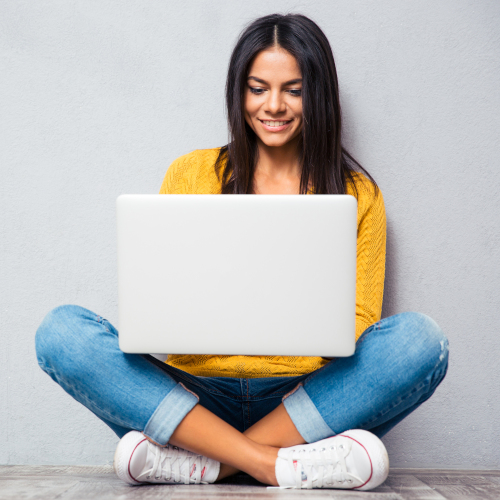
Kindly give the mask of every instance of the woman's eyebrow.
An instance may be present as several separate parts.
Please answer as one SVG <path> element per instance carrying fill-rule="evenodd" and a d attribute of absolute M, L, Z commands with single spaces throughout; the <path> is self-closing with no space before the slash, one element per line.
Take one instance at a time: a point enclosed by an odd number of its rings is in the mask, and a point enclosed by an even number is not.
<path fill-rule="evenodd" d="M 297 78 L 286 82 L 282 85 L 284 86 L 291 85 L 298 83 L 302 83 L 302 79 L 301 78 Z M 259 78 L 252 76 L 250 76 L 246 79 L 249 80 L 254 80 L 258 82 L 258 83 L 267 84 L 269 83 Z"/>

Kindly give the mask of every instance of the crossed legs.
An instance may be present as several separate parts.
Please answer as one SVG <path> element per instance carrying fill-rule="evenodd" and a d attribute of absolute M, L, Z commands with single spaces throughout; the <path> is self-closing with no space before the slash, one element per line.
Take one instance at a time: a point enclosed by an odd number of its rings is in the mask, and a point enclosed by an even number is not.
<path fill-rule="evenodd" d="M 275 473 L 275 464 L 279 449 L 305 443 L 282 404 L 242 434 L 230 425 L 200 405 L 196 405 L 178 426 L 172 435 L 170 443 L 179 447 L 212 458 L 222 463 L 218 480 L 222 479 L 242 470 L 263 483 L 273 485 L 277 485 Z"/>
<path fill-rule="evenodd" d="M 49 313 L 37 332 L 36 346 L 39 365 L 71 395 L 87 407 L 120 434 L 127 429 L 141 430 L 152 441 L 162 445 L 169 443 L 219 461 L 222 465 L 219 480 L 241 470 L 264 483 L 277 485 L 274 468 L 279 448 L 314 442 L 353 428 L 372 430 L 380 437 L 423 402 L 430 397 L 445 375 L 448 356 L 447 341 L 437 325 L 429 317 L 416 313 L 406 313 L 387 318 L 370 327 L 358 342 L 356 354 L 350 358 L 339 358 L 309 375 L 297 390 L 275 409 L 246 431 L 242 433 L 198 403 L 198 397 L 141 356 L 125 354 L 118 350 L 116 330 L 106 320 L 79 306 L 63 306 Z"/>

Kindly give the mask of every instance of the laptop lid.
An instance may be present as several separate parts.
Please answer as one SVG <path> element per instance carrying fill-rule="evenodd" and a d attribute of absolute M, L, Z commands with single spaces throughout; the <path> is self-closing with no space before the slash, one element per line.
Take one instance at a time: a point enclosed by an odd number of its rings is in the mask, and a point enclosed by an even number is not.
<path fill-rule="evenodd" d="M 349 195 L 122 195 L 117 200 L 119 309 L 119 343 L 122 350 L 129 353 L 211 354 L 227 355 L 350 356 L 355 350 L 355 300 L 357 221 L 357 200 Z"/>

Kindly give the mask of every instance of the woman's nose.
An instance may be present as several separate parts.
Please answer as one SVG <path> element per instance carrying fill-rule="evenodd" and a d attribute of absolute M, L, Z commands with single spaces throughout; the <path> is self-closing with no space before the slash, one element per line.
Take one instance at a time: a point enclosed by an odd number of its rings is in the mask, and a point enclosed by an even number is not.
<path fill-rule="evenodd" d="M 273 92 L 273 91 L 268 94 L 269 96 L 267 102 L 268 111 L 273 114 L 284 112 L 286 109 L 285 103 L 282 97 L 281 92 L 277 91 Z"/>

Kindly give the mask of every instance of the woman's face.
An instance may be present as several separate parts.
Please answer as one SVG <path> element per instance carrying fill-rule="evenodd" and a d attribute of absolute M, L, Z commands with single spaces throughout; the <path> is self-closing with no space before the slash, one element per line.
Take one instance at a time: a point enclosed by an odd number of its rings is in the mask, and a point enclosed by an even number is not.
<path fill-rule="evenodd" d="M 302 76 L 296 59 L 288 52 L 281 48 L 272 48 L 258 53 L 250 67 L 244 101 L 246 121 L 262 142 L 268 147 L 279 147 L 289 143 L 299 136 L 302 126 Z"/>

